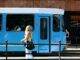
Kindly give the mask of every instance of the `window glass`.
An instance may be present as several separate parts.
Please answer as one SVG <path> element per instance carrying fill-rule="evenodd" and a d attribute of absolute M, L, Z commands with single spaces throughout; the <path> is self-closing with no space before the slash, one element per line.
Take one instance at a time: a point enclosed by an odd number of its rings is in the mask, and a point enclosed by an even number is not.
<path fill-rule="evenodd" d="M 61 24 L 62 26 L 62 30 L 65 31 L 64 19 L 62 18 Z"/>
<path fill-rule="evenodd" d="M 34 15 L 32 14 L 11 14 L 7 15 L 7 26 L 6 24 L 7 28 L 7 31 L 24 31 L 26 26 L 29 25 L 31 25 L 33 28 L 34 30 Z"/>
<path fill-rule="evenodd" d="M 56 31 L 60 31 L 60 19 L 57 17 L 60 15 L 53 15 L 53 31 L 58 32 Z"/>
<path fill-rule="evenodd" d="M 2 21 L 2 15 L 0 13 L 0 29 L 1 31 Z"/>
<path fill-rule="evenodd" d="M 47 18 L 40 18 L 40 38 L 43 39 L 47 39 Z"/>

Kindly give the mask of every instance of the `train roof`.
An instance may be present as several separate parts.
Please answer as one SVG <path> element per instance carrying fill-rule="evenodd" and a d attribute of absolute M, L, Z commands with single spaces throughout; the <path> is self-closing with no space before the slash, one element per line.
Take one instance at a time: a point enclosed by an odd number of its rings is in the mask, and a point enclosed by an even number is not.
<path fill-rule="evenodd" d="M 13 14 L 33 14 L 37 13 L 42 14 L 60 14 L 64 15 L 64 9 L 54 8 L 19 8 L 15 7 L 17 8 L 0 8 L 0 13 L 4 13 Z"/>

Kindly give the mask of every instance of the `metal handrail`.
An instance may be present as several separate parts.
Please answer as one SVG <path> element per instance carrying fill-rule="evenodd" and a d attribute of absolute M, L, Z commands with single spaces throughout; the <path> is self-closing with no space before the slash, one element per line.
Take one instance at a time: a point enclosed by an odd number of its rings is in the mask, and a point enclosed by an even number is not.
<path fill-rule="evenodd" d="M 25 45 L 22 43 L 8 43 L 8 45 Z M 42 44 L 38 43 L 40 44 L 33 44 L 36 45 L 50 45 L 48 44 L 44 44 L 40 43 Z M 6 45 L 6 43 L 0 43 L 0 45 Z M 59 45 L 59 43 L 55 43 L 57 44 L 49 44 L 52 45 Z M 67 44 L 60 44 L 63 45 L 69 45 Z"/>
<path fill-rule="evenodd" d="M 6 60 L 7 60 L 7 56 L 8 48 L 7 50 L 8 46 L 8 40 L 4 41 L 6 42 Z"/>
<path fill-rule="evenodd" d="M 9 44 L 12 45 L 21 45 L 19 43 L 15 44 L 16 43 L 8 43 L 8 40 L 6 40 L 5 43 L 3 43 L 1 44 L 0 45 L 4 45 L 5 44 L 6 46 L 6 60 L 7 60 L 7 56 L 8 58 L 7 54 L 8 50 L 7 49 Z M 61 54 L 60 56 L 61 50 L 61 41 L 59 41 L 59 44 L 50 44 L 53 45 L 59 45 L 59 60 L 61 60 Z M 49 45 L 47 44 L 34 44 L 37 45 Z M 23 43 L 22 45 L 24 45 Z M 64 45 L 65 45 L 65 44 L 64 43 Z"/>
<path fill-rule="evenodd" d="M 7 60 L 7 56 L 8 58 L 7 54 L 8 50 L 7 51 L 8 45 L 25 45 L 22 43 L 8 43 L 8 40 L 6 40 L 5 43 L 0 43 L 0 45 L 5 45 L 6 47 L 6 60 Z M 64 45 L 69 45 L 66 43 L 67 44 L 62 44 L 60 40 L 59 43 L 55 44 L 50 44 L 53 45 L 59 45 L 59 60 L 61 60 L 61 46 Z M 48 44 L 33 44 L 36 45 L 50 45 Z"/>

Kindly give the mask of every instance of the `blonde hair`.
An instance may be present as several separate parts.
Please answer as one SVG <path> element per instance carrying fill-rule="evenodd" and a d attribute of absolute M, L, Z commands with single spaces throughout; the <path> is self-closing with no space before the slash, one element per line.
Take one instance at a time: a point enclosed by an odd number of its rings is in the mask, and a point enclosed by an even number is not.
<path fill-rule="evenodd" d="M 28 25 L 27 27 L 26 25 L 25 32 L 25 41 L 31 41 L 32 37 L 32 26 Z"/>
<path fill-rule="evenodd" d="M 32 31 L 32 27 L 33 26 L 30 25 L 26 26 L 25 32 L 26 31 Z"/>
<path fill-rule="evenodd" d="M 32 26 L 28 25 L 29 26 L 26 26 L 25 30 L 25 34 L 23 39 L 21 40 L 24 41 L 26 44 L 27 41 L 31 41 L 32 39 Z"/>

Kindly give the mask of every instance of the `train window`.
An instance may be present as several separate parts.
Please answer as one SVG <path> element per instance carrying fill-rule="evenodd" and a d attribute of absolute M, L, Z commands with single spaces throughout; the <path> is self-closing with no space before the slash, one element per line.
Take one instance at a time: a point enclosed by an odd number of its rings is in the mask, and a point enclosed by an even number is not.
<path fill-rule="evenodd" d="M 40 38 L 43 39 L 47 39 L 47 18 L 40 18 Z"/>
<path fill-rule="evenodd" d="M 58 15 L 53 15 L 53 31 L 57 32 L 58 31 L 60 30 L 60 21 L 58 17 Z"/>
<path fill-rule="evenodd" d="M 65 28 L 64 21 L 63 19 L 61 23 L 62 25 L 62 30 L 65 31 Z"/>
<path fill-rule="evenodd" d="M 7 31 L 24 31 L 26 26 L 29 25 L 31 25 L 33 28 L 34 30 L 34 15 L 32 14 L 11 14 L 7 15 L 7 26 L 6 24 L 7 28 Z"/>
<path fill-rule="evenodd" d="M 2 21 L 2 15 L 0 13 L 0 29 L 1 31 Z"/>

